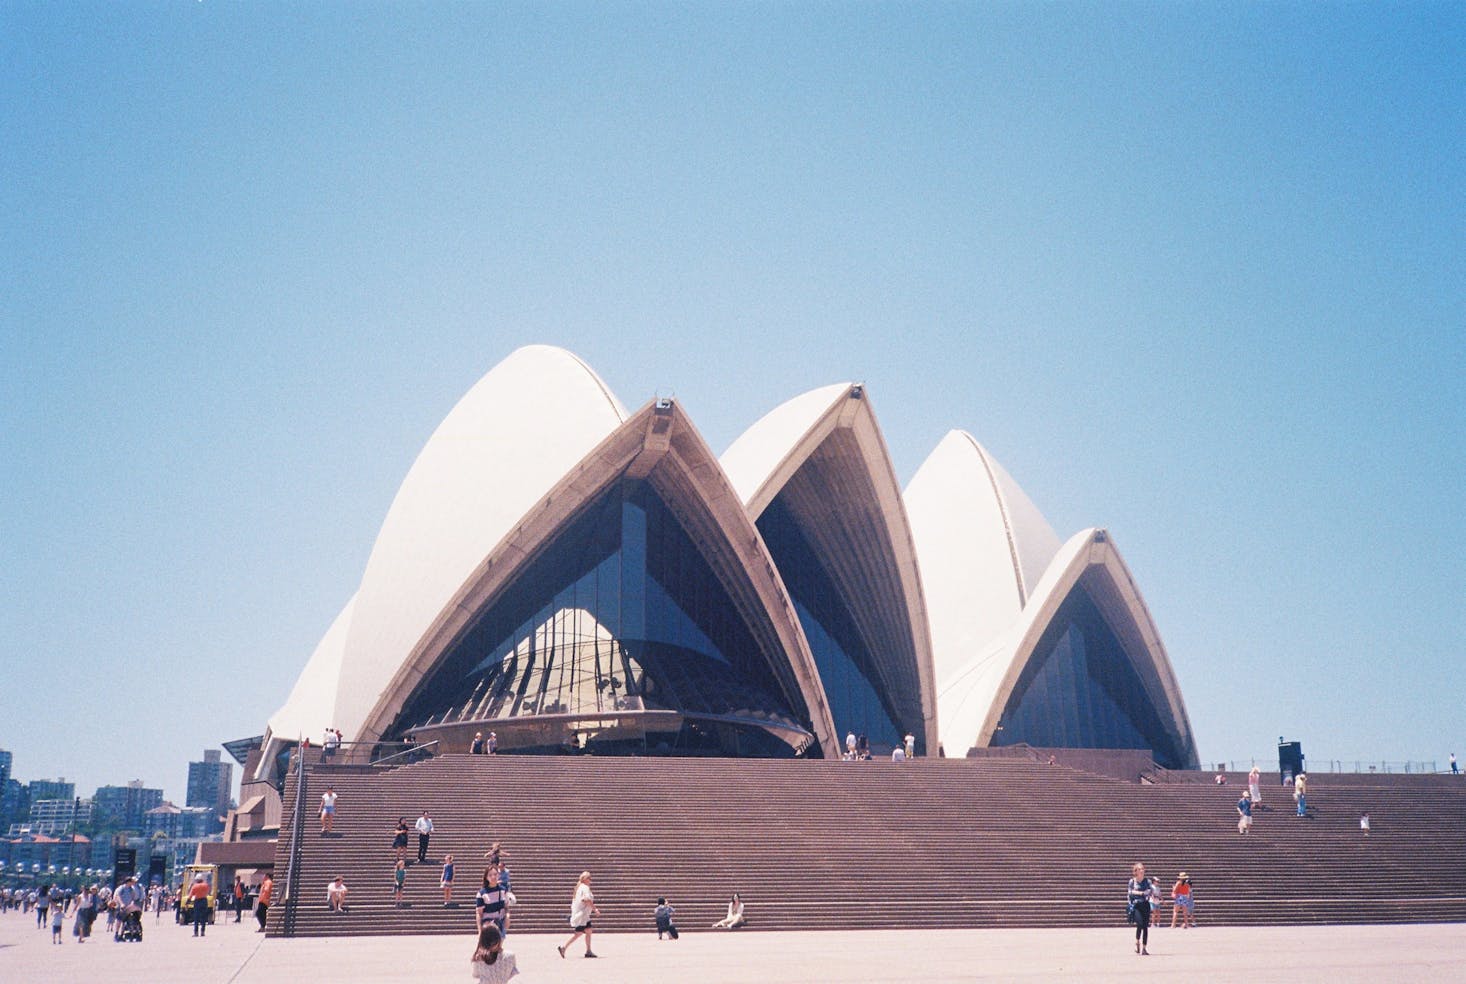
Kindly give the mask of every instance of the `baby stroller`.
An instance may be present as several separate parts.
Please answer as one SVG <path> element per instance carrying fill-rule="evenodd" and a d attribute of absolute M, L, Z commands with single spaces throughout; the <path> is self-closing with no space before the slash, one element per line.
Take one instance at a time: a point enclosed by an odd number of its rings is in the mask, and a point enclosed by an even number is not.
<path fill-rule="evenodd" d="M 123 913 L 115 939 L 120 942 L 141 942 L 143 937 L 142 910 L 139 905 L 134 904 L 127 907 Z"/>

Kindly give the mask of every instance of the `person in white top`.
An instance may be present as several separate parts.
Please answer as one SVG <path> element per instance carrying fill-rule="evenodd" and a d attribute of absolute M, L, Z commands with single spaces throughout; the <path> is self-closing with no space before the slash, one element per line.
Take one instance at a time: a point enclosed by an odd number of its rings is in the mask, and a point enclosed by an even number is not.
<path fill-rule="evenodd" d="M 322 794 L 320 814 L 322 835 L 330 833 L 333 828 L 336 809 L 337 796 L 333 786 L 328 786 L 326 792 Z"/>
<path fill-rule="evenodd" d="M 434 826 L 426 811 L 424 811 L 414 825 L 418 835 L 418 863 L 426 863 L 430 837 L 434 830 Z"/>
<path fill-rule="evenodd" d="M 328 906 L 331 911 L 343 912 L 348 891 L 343 877 L 338 875 L 327 887 L 327 894 Z"/>
<path fill-rule="evenodd" d="M 907 756 L 903 747 L 901 746 L 897 746 L 892 750 L 891 758 L 893 762 L 900 762 L 905 760 Z"/>
<path fill-rule="evenodd" d="M 744 906 L 739 895 L 735 892 L 729 903 L 726 917 L 722 920 L 713 924 L 712 928 L 724 928 L 731 929 L 738 928 L 745 923 Z"/>
<path fill-rule="evenodd" d="M 503 950 L 503 937 L 497 926 L 487 925 L 480 930 L 477 945 L 472 958 L 472 968 L 475 981 L 481 984 L 504 984 L 519 973 L 514 954 Z"/>
<path fill-rule="evenodd" d="M 578 880 L 570 912 L 570 924 L 574 932 L 565 944 L 558 946 L 557 950 L 563 960 L 567 948 L 578 938 L 584 934 L 586 947 L 584 955 L 587 959 L 597 957 L 592 948 L 592 916 L 600 914 L 591 889 L 591 873 L 585 870 Z"/>
<path fill-rule="evenodd" d="M 915 755 L 915 736 L 909 733 L 904 736 L 904 745 L 905 757 L 909 759 L 914 759 Z"/>
<path fill-rule="evenodd" d="M 1261 774 L 1259 766 L 1253 765 L 1248 776 L 1248 788 L 1255 809 L 1261 805 Z"/>

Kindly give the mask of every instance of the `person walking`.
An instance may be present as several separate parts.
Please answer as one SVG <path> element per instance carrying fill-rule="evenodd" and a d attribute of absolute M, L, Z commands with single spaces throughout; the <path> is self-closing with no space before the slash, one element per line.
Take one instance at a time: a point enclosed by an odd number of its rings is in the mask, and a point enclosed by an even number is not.
<path fill-rule="evenodd" d="M 495 925 L 488 925 L 480 928 L 477 945 L 472 958 L 472 967 L 475 981 L 479 984 L 504 984 L 518 974 L 515 958 L 513 954 L 503 949 L 503 936 Z"/>
<path fill-rule="evenodd" d="M 1140 955 L 1148 955 L 1148 931 L 1150 924 L 1151 902 L 1157 891 L 1153 881 L 1147 877 L 1144 864 L 1136 861 L 1132 866 L 1132 875 L 1127 885 L 1128 913 L 1135 926 L 1135 952 Z"/>
<path fill-rule="evenodd" d="M 491 731 L 487 739 L 486 746 L 487 754 L 492 755 L 497 755 L 498 739 L 495 731 Z"/>
<path fill-rule="evenodd" d="M 1177 882 L 1173 885 L 1172 892 L 1173 911 L 1171 928 L 1175 928 L 1179 915 L 1183 929 L 1188 928 L 1195 925 L 1194 916 L 1194 899 L 1191 881 L 1187 872 L 1183 871 L 1178 874 Z"/>
<path fill-rule="evenodd" d="M 1252 803 L 1250 792 L 1245 792 L 1235 805 L 1239 815 L 1238 824 L 1238 833 L 1245 835 L 1249 833 L 1253 822 L 1252 811 Z"/>
<path fill-rule="evenodd" d="M 591 889 L 592 876 L 590 871 L 583 871 L 578 880 L 570 910 L 570 925 L 574 933 L 565 943 L 556 948 L 563 960 L 567 948 L 583 935 L 585 939 L 585 947 L 584 958 L 597 958 L 592 949 L 592 938 L 593 916 L 600 914 Z"/>
<path fill-rule="evenodd" d="M 321 835 L 324 836 L 332 832 L 336 810 L 337 796 L 333 786 L 328 786 L 326 792 L 322 794 L 320 811 L 321 829 Z"/>
<path fill-rule="evenodd" d="M 408 836 L 409 826 L 404 816 L 400 818 L 394 830 L 392 846 L 396 853 L 396 860 L 401 861 L 405 860 L 406 851 L 408 843 Z"/>
<path fill-rule="evenodd" d="M 484 753 L 484 737 L 482 732 L 476 732 L 471 742 L 469 752 L 473 755 L 480 755 Z"/>
<path fill-rule="evenodd" d="M 426 863 L 430 838 L 434 830 L 434 825 L 425 809 L 414 825 L 418 835 L 418 864 Z"/>
<path fill-rule="evenodd" d="M 476 926 L 481 930 L 488 925 L 494 925 L 502 935 L 505 930 L 505 921 L 507 894 L 503 884 L 502 872 L 498 864 L 492 862 L 483 870 L 482 885 L 475 897 Z"/>
<path fill-rule="evenodd" d="M 1251 769 L 1248 776 L 1248 790 L 1251 796 L 1254 808 L 1260 807 L 1261 801 L 1261 772 L 1259 767 L 1254 764 Z"/>
<path fill-rule="evenodd" d="M 1362 814 L 1360 821 L 1360 827 L 1362 832 L 1365 837 L 1368 837 L 1370 833 L 1370 815 L 1366 812 Z"/>
<path fill-rule="evenodd" d="M 1296 777 L 1294 781 L 1294 797 L 1297 804 L 1296 817 L 1306 817 L 1306 799 L 1308 780 L 1305 773 L 1300 772 Z"/>
<path fill-rule="evenodd" d="M 406 869 L 405 860 L 399 858 L 396 862 L 393 874 L 393 889 L 394 905 L 400 909 L 403 905 L 403 895 L 405 887 Z"/>
<path fill-rule="evenodd" d="M 915 759 L 915 738 L 914 734 L 909 733 L 904 736 L 904 750 L 906 759 Z"/>
<path fill-rule="evenodd" d="M 1449 759 L 1450 772 L 1454 775 L 1459 775 L 1459 769 L 1455 753 L 1451 753 Z"/>
<path fill-rule="evenodd" d="M 450 907 L 455 872 L 454 859 L 452 853 L 445 856 L 440 879 L 440 886 L 443 892 L 443 908 Z"/>

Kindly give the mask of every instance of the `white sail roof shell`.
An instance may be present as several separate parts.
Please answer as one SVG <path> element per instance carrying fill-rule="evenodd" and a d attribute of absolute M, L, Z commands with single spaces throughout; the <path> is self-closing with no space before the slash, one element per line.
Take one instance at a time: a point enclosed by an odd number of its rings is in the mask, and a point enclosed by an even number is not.
<path fill-rule="evenodd" d="M 347 633 L 353 615 L 355 600 L 354 595 L 340 611 L 310 657 L 282 707 L 269 719 L 265 739 L 267 747 L 274 740 L 294 742 L 307 737 L 316 742 L 324 741 L 324 729 L 334 726 L 333 711 Z M 271 748 L 264 757 L 269 762 L 275 749 Z"/>
<path fill-rule="evenodd" d="M 345 642 L 333 720 L 349 740 L 377 737 L 358 733 L 391 679 L 476 567 L 546 493 L 595 446 L 627 419 L 627 412 L 593 370 L 574 355 L 557 347 L 538 345 L 518 349 L 488 372 L 458 403 L 431 436 L 400 487 L 377 538 L 361 582 Z"/>
<path fill-rule="evenodd" d="M 849 391 L 851 384 L 847 382 L 824 386 L 796 396 L 775 408 L 744 431 L 720 457 L 719 461 L 740 499 L 755 517 L 773 496 L 762 497 L 758 494 L 767 487 L 775 485 L 781 465 L 789 460 L 821 417 L 829 411 L 832 405 Z"/>
<path fill-rule="evenodd" d="M 1060 540 L 1040 511 L 1001 465 L 965 431 L 951 430 L 921 465 L 903 495 L 920 565 L 930 626 L 936 678 L 940 684 L 1015 621 L 1060 548 Z"/>

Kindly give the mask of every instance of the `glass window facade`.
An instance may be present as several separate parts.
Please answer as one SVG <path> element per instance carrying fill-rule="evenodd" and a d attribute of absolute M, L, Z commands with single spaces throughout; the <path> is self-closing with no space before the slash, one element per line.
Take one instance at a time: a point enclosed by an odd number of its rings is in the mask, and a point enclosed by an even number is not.
<path fill-rule="evenodd" d="M 404 709 L 394 730 L 467 721 L 486 721 L 501 729 L 516 721 L 553 717 L 567 722 L 550 744 L 559 745 L 572 731 L 599 750 L 632 752 L 664 745 L 672 751 L 787 755 L 811 742 L 805 712 L 788 707 L 758 645 L 701 554 L 671 512 L 644 483 L 622 483 L 585 509 L 538 558 L 532 560 L 450 651 Z"/>
<path fill-rule="evenodd" d="M 1160 765 L 1170 768 L 1186 768 L 1184 756 L 1161 719 L 1130 657 L 1081 583 L 1064 602 L 1019 679 L 1000 720 L 1001 729 L 993 735 L 993 745 L 1027 744 L 1042 747 L 1150 749 Z"/>
<path fill-rule="evenodd" d="M 887 705 L 878 687 L 870 650 L 857 630 L 847 605 L 780 496 L 775 498 L 756 522 L 793 599 L 797 613 L 814 656 L 837 731 L 866 735 L 873 749 L 888 751 L 904 738 L 896 723 L 897 717 Z"/>

